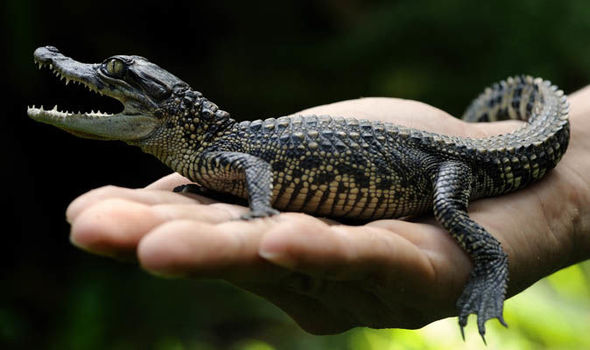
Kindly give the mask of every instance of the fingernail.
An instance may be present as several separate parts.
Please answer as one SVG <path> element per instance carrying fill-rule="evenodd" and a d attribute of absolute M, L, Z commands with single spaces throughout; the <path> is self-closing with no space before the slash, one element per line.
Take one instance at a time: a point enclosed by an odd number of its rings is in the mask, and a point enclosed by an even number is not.
<path fill-rule="evenodd" d="M 289 255 L 286 249 L 287 240 L 283 234 L 271 234 L 266 235 L 262 240 L 258 253 L 260 257 L 272 263 L 286 268 L 293 269 L 296 264 L 295 260 Z"/>

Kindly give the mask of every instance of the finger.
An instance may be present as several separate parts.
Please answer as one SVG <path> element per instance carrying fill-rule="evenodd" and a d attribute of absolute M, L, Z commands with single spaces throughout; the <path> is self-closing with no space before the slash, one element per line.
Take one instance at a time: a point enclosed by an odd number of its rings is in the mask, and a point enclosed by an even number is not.
<path fill-rule="evenodd" d="M 417 274 L 424 281 L 432 282 L 435 272 L 427 255 L 414 244 L 401 236 L 379 227 L 361 226 L 338 226 L 316 225 L 308 221 L 301 221 L 286 225 L 277 228 L 263 237 L 260 246 L 259 254 L 264 258 L 276 264 L 291 269 L 336 280 L 357 280 L 374 277 L 381 278 L 381 273 L 385 272 L 390 278 L 398 278 L 402 280 L 416 280 Z"/>
<path fill-rule="evenodd" d="M 160 225 L 143 238 L 139 244 L 137 253 L 140 263 L 146 270 L 159 275 L 173 276 L 210 277 L 228 277 L 259 265 L 263 261 L 256 255 L 260 232 L 264 231 L 272 218 L 262 220 L 244 221 L 234 221 L 222 224 L 214 224 L 189 220 L 179 220 Z"/>
<path fill-rule="evenodd" d="M 145 189 L 158 190 L 163 190 L 172 191 L 175 187 L 186 184 L 192 183 L 193 182 L 177 173 L 173 173 L 165 176 L 149 185 L 145 187 Z"/>
<path fill-rule="evenodd" d="M 232 221 L 217 224 L 193 221 L 175 221 L 167 223 L 156 228 L 142 239 L 138 248 L 138 256 L 143 267 L 157 274 L 170 275 L 220 277 L 233 280 L 268 280 L 271 272 L 275 278 L 279 270 L 284 274 L 284 270 L 265 261 L 257 254 L 261 237 L 283 226 L 290 226 L 301 220 L 311 220 L 316 222 L 320 225 L 327 225 L 320 221 L 302 214 L 280 214 L 282 215 L 248 221 Z"/>
<path fill-rule="evenodd" d="M 112 198 L 124 199 L 148 205 L 163 204 L 189 204 L 197 202 L 206 203 L 211 201 L 201 197 L 199 198 L 196 196 L 190 198 L 179 194 L 167 191 L 136 189 L 132 189 L 114 186 L 106 186 L 90 191 L 76 198 L 68 207 L 66 211 L 66 218 L 69 223 L 73 222 L 78 215 L 83 211 L 97 203 L 106 199 L 114 199 Z"/>
<path fill-rule="evenodd" d="M 472 263 L 468 256 L 459 246 L 449 233 L 440 227 L 433 217 L 421 218 L 419 222 L 412 222 L 397 220 L 379 220 L 366 225 L 373 227 L 377 227 L 391 233 L 402 237 L 420 250 L 427 257 L 435 271 L 435 282 L 443 285 L 441 289 L 449 290 L 452 294 L 452 288 L 444 288 L 444 285 L 451 286 L 458 286 L 457 293 L 459 292 L 461 287 L 466 283 L 468 275 L 472 268 Z"/>
<path fill-rule="evenodd" d="M 220 223 L 238 217 L 246 210 L 238 206 L 232 206 L 220 204 L 204 205 L 194 203 L 188 204 L 163 204 L 151 205 L 129 200 L 117 198 L 112 198 L 100 201 L 79 214 L 72 223 L 71 234 L 71 242 L 81 248 L 94 253 L 115 257 L 129 257 L 135 255 L 136 246 L 143 236 L 158 226 L 170 221 L 181 220 L 191 220 L 209 223 Z"/>
<path fill-rule="evenodd" d="M 149 206 L 132 201 L 119 199 L 108 199 L 100 202 L 77 215 L 72 221 L 70 239 L 73 244 L 80 248 L 96 254 L 122 258 L 128 258 L 132 257 L 140 237 L 154 227 L 161 223 L 163 219 L 154 215 Z"/>

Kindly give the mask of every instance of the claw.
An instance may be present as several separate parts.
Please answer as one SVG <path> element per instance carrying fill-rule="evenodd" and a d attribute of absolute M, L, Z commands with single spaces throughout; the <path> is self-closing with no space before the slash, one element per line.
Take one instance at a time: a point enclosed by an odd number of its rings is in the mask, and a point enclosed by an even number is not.
<path fill-rule="evenodd" d="M 245 220 L 252 220 L 258 218 L 262 218 L 271 216 L 278 215 L 280 212 L 272 208 L 265 208 L 267 209 L 259 210 L 254 210 L 240 216 L 240 219 Z"/>
<path fill-rule="evenodd" d="M 464 328 L 467 323 L 467 319 L 468 315 L 473 313 L 477 315 L 477 319 L 478 331 L 485 345 L 486 343 L 485 335 L 486 331 L 485 326 L 486 321 L 493 318 L 497 318 L 501 324 L 507 327 L 502 314 L 508 274 L 508 264 L 506 256 L 501 256 L 493 264 L 476 262 L 474 269 L 461 296 L 457 302 L 457 306 L 459 311 L 459 324 L 462 336 L 464 340 Z"/>

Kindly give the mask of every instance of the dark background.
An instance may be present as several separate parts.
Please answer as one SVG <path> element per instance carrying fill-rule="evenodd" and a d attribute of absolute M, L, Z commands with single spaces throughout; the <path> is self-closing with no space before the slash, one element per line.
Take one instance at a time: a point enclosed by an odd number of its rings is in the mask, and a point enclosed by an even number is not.
<path fill-rule="evenodd" d="M 3 86 L 0 131 L 0 170 L 6 208 L 2 215 L 0 267 L 0 347 L 19 348 L 158 348 L 239 348 L 250 339 L 261 339 L 279 348 L 340 347 L 340 338 L 308 336 L 272 305 L 221 282 L 166 280 L 149 276 L 131 264 L 123 264 L 81 252 L 70 245 L 64 211 L 69 202 L 86 191 L 107 184 L 134 187 L 143 186 L 170 172 L 156 159 L 122 143 L 84 140 L 26 118 L 26 104 L 59 105 L 67 109 L 120 111 L 119 103 L 58 82 L 47 70 L 38 71 L 31 57 L 36 46 L 53 45 L 69 56 L 85 62 L 98 62 L 114 54 L 138 54 L 146 57 L 180 77 L 238 119 L 276 117 L 315 105 L 364 96 L 393 96 L 420 100 L 457 115 L 488 83 L 524 72 L 549 79 L 570 93 L 590 82 L 590 6 L 587 0 L 554 2 L 529 1 L 373 1 L 351 0 L 311 1 L 184 1 L 90 2 L 67 0 L 10 0 L 2 2 L 1 34 L 2 46 L 0 80 Z"/>

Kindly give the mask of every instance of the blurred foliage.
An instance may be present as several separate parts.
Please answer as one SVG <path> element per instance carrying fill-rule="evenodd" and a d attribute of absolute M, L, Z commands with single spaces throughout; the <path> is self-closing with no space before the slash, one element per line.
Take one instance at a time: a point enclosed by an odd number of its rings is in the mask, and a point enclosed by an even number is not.
<path fill-rule="evenodd" d="M 578 0 L 555 2 L 533 0 L 480 2 L 463 0 L 385 1 L 372 0 L 198 1 L 87 2 L 71 0 L 5 0 L 2 4 L 3 81 L 11 90 L 5 93 L 4 123 L 0 129 L 0 147 L 3 170 L 0 175 L 7 185 L 6 201 L 12 204 L 4 214 L 4 222 L 15 226 L 6 230 L 0 282 L 0 348 L 41 349 L 220 349 L 243 350 L 300 349 L 427 349 L 484 348 L 471 321 L 463 344 L 455 318 L 439 321 L 417 331 L 356 329 L 334 336 L 312 336 L 300 330 L 288 317 L 266 301 L 218 281 L 167 280 L 148 276 L 136 267 L 85 254 L 70 246 L 66 236 L 68 225 L 62 220 L 65 205 L 81 192 L 107 183 L 140 187 L 168 172 L 160 163 L 122 144 L 83 141 L 32 122 L 23 117 L 26 103 L 64 104 L 81 110 L 89 106 L 116 109 L 117 104 L 64 86 L 45 74 L 38 74 L 30 58 L 36 46 L 51 44 L 84 61 L 97 61 L 116 53 L 140 54 L 172 71 L 238 118 L 256 118 L 286 114 L 315 105 L 362 96 L 394 96 L 421 100 L 457 115 L 484 86 L 513 74 L 526 73 L 550 79 L 570 93 L 590 82 L 590 1 Z M 562 270 L 506 302 L 505 318 L 511 328 L 506 330 L 495 321 L 490 321 L 487 349 L 569 349 L 590 348 L 590 264 L 586 263 Z"/>
<path fill-rule="evenodd" d="M 103 266 L 97 269 L 81 271 L 79 279 L 72 282 L 60 315 L 52 326 L 53 332 L 43 342 L 45 349 L 107 349 L 202 350 L 227 349 L 233 350 L 360 349 L 370 350 L 435 349 L 585 349 L 590 348 L 590 337 L 586 336 L 590 322 L 590 261 L 557 272 L 507 301 L 505 307 L 505 318 L 509 326 L 508 330 L 494 320 L 488 323 L 487 346 L 482 343 L 472 315 L 466 330 L 466 342 L 461 340 L 456 317 L 435 322 L 419 330 L 379 330 L 359 328 L 335 336 L 313 336 L 305 333 L 283 314 L 265 301 L 220 282 L 173 280 L 161 280 L 138 272 L 129 267 L 122 273 L 114 266 Z M 6 345 L 14 345 L 36 335 L 35 330 L 29 329 L 19 312 L 9 307 L 0 309 L 0 340 Z"/>

